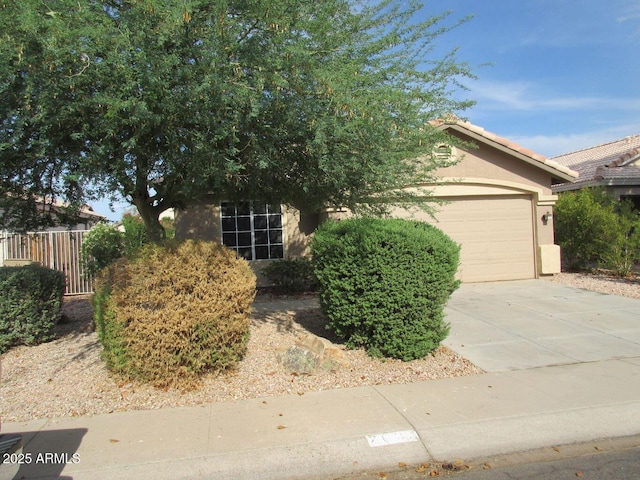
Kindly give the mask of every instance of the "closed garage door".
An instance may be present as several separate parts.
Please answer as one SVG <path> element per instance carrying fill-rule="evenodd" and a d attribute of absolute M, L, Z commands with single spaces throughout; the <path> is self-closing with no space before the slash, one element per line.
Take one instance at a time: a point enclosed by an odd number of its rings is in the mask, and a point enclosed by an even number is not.
<path fill-rule="evenodd" d="M 458 275 L 461 280 L 468 282 L 526 279 L 535 277 L 535 262 L 533 242 L 533 226 L 531 197 L 526 196 L 486 196 L 482 197 L 448 197 L 449 203 L 440 207 L 436 215 L 438 222 L 422 217 L 439 227 L 461 246 L 461 264 Z"/>

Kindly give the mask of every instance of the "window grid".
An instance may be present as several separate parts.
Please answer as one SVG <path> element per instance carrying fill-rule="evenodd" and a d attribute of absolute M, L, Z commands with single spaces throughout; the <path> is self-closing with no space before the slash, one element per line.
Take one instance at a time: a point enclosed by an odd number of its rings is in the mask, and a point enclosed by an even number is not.
<path fill-rule="evenodd" d="M 222 243 L 236 251 L 238 255 L 248 260 L 279 259 L 284 258 L 283 237 L 281 206 L 277 204 L 263 204 L 256 202 L 243 202 L 235 204 L 231 202 L 221 202 Z"/>

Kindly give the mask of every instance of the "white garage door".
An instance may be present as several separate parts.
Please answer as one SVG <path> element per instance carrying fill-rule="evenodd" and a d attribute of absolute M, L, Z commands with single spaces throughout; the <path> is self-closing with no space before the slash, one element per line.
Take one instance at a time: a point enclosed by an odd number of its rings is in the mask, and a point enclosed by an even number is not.
<path fill-rule="evenodd" d="M 450 204 L 440 206 L 436 215 L 438 222 L 424 218 L 437 226 L 461 246 L 461 263 L 458 276 L 464 282 L 475 282 L 535 278 L 535 264 L 533 234 L 532 201 L 529 196 L 485 196 L 481 197 L 449 197 Z"/>

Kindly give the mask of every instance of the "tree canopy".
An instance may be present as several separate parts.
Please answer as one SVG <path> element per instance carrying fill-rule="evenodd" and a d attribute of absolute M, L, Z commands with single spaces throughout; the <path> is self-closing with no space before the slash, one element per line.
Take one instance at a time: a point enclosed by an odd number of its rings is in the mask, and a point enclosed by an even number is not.
<path fill-rule="evenodd" d="M 435 144 L 449 139 L 429 121 L 464 111 L 472 102 L 454 99 L 460 80 L 473 75 L 467 63 L 457 61 L 455 49 L 441 58 L 433 58 L 437 38 L 467 19 L 451 22 L 447 13 L 420 22 L 415 19 L 421 4 L 389 0 L 373 5 L 350 0 L 215 0 L 7 0 L 0 5 L 0 176 L 2 225 L 32 226 L 42 219 L 35 204 L 60 199 L 72 207 L 103 196 L 126 200 L 137 207 L 153 240 L 164 235 L 157 217 L 167 208 L 185 208 L 208 193 L 224 199 L 263 199 L 314 211 L 328 205 L 377 210 L 384 202 L 397 203 L 413 201 L 405 186 L 433 183 L 433 171 L 447 161 L 431 155 Z"/>

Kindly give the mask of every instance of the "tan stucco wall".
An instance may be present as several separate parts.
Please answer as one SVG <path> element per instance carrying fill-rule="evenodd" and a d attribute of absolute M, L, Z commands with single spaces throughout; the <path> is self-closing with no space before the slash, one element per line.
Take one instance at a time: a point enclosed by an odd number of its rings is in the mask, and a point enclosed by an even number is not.
<path fill-rule="evenodd" d="M 221 241 L 221 224 L 219 202 L 212 197 L 191 206 L 185 210 L 176 211 L 175 219 L 176 237 L 184 239 L 197 239 L 215 241 Z M 309 255 L 309 246 L 310 238 L 318 223 L 318 216 L 302 214 L 297 209 L 283 206 L 283 231 L 285 247 L 285 256 L 299 257 Z"/>
<path fill-rule="evenodd" d="M 176 238 L 183 239 L 195 239 L 221 242 L 221 223 L 219 202 L 215 197 L 210 197 L 205 200 L 191 206 L 187 210 L 176 211 L 175 218 Z M 309 256 L 309 247 L 312 234 L 318 224 L 318 215 L 306 215 L 293 208 L 283 206 L 283 230 L 285 253 L 285 258 L 291 258 Z M 249 263 L 257 278 L 258 285 L 269 285 L 262 272 L 263 268 L 274 260 L 257 260 Z"/>
<path fill-rule="evenodd" d="M 526 185 L 542 190 L 544 194 L 551 194 L 551 175 L 536 167 L 518 159 L 502 151 L 485 144 L 479 144 L 477 148 L 454 148 L 455 157 L 461 159 L 456 165 L 436 170 L 436 176 L 452 178 L 479 178 L 490 179 L 496 183 L 509 182 Z M 472 141 L 469 137 L 459 136 L 463 141 Z"/>
<path fill-rule="evenodd" d="M 219 204 L 211 197 L 191 206 L 186 210 L 177 210 L 175 213 L 175 232 L 176 238 L 183 239 L 193 239 L 215 241 L 219 242 L 221 239 L 221 226 L 220 221 Z"/>
<path fill-rule="evenodd" d="M 532 208 L 535 262 L 538 270 L 538 276 L 560 272 L 559 249 L 554 245 L 553 220 L 546 217 L 547 213 L 552 214 L 557 197 L 551 193 L 551 174 L 505 152 L 482 143 L 478 149 L 454 149 L 455 154 L 462 155 L 461 161 L 456 165 L 436 171 L 437 176 L 446 180 L 443 185 L 427 187 L 439 198 L 477 196 L 527 194 L 532 200 Z M 345 211 L 333 211 L 318 215 L 305 215 L 292 208 L 283 208 L 283 229 L 285 245 L 285 258 L 305 256 L 309 256 L 309 246 L 313 231 L 320 222 L 327 218 L 343 218 L 350 214 Z M 176 237 L 181 238 L 197 238 L 220 241 L 221 230 L 219 209 L 217 200 L 211 198 L 176 214 Z M 257 273 L 268 261 L 252 262 Z"/>

